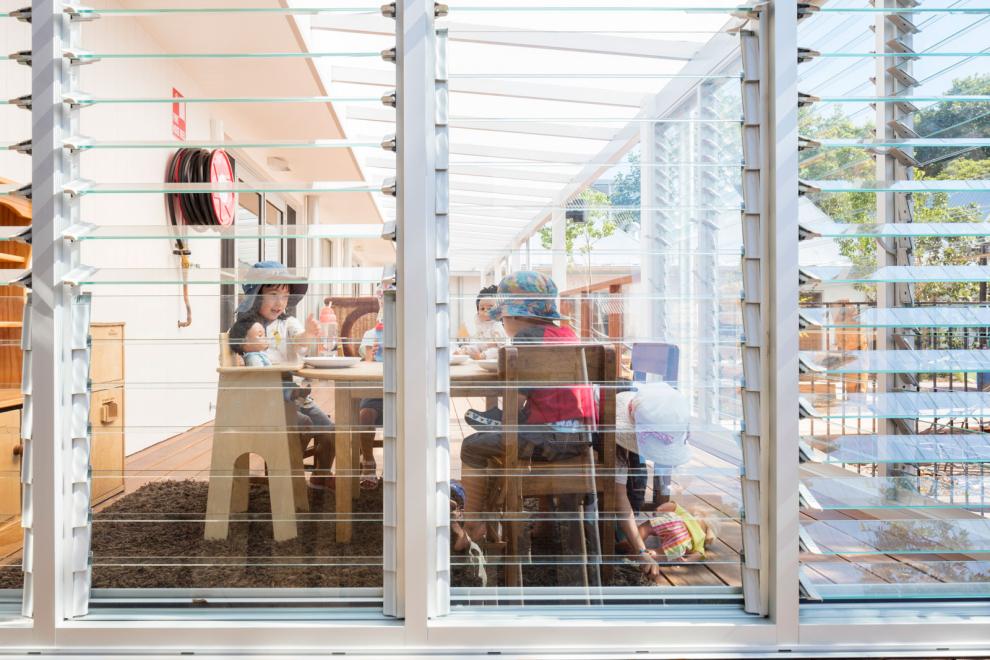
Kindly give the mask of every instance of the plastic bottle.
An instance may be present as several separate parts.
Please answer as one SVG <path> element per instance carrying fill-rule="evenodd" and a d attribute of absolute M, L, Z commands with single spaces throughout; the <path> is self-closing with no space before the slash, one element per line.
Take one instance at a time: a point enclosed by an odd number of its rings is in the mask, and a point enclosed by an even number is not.
<path fill-rule="evenodd" d="M 384 327 L 382 322 L 378 322 L 375 327 L 375 345 L 374 360 L 381 363 L 384 359 L 383 332 Z"/>
<path fill-rule="evenodd" d="M 320 312 L 320 320 L 324 354 L 329 355 L 333 353 L 337 345 L 338 323 L 336 315 L 332 307 L 332 301 L 322 308 Z"/>

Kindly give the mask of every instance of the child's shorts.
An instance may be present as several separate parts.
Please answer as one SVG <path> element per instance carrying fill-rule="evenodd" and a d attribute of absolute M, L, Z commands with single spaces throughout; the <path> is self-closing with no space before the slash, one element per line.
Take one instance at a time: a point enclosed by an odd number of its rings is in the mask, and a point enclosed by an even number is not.
<path fill-rule="evenodd" d="M 572 458 L 586 454 L 591 445 L 588 433 L 573 433 L 548 430 L 522 432 L 518 434 L 518 453 L 520 459 L 549 462 Z M 505 453 L 505 438 L 501 432 L 482 432 L 469 435 L 462 443 L 460 455 L 463 464 L 476 469 L 485 469 L 490 459 L 503 457 Z"/>
<path fill-rule="evenodd" d="M 379 398 L 362 398 L 359 403 L 359 410 L 370 409 L 375 411 L 375 417 L 373 423 L 377 426 L 381 426 L 383 423 L 383 399 Z"/>

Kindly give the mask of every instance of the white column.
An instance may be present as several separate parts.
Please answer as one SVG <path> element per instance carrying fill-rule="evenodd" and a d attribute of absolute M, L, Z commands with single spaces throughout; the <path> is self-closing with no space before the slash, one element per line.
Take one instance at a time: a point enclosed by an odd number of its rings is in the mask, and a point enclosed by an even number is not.
<path fill-rule="evenodd" d="M 351 268 L 354 264 L 352 246 L 352 239 L 338 239 L 333 242 L 335 247 L 335 263 L 343 268 Z M 337 284 L 338 294 L 346 296 L 354 294 L 354 285 Z"/>
<path fill-rule="evenodd" d="M 762 518 L 769 519 L 770 530 L 761 562 L 769 579 L 769 614 L 777 626 L 778 642 L 783 645 L 796 643 L 799 637 L 798 444 L 798 302 L 799 298 L 797 241 L 798 231 L 797 20 L 794 3 L 774 1 L 764 36 L 765 69 L 763 73 L 768 88 L 764 98 L 769 100 L 767 129 L 763 145 L 770 159 L 764 192 L 768 200 L 768 308 L 765 328 L 770 338 L 767 381 L 769 397 L 765 397 L 763 417 L 769 421 L 762 444 L 768 449 L 760 478 L 767 486 Z"/>
<path fill-rule="evenodd" d="M 300 224 L 304 224 L 308 233 L 310 227 L 320 224 L 320 216 L 319 197 L 315 195 L 306 195 L 305 200 L 305 222 Z M 323 259 L 324 239 L 312 239 L 307 241 L 309 248 L 307 257 L 309 268 L 323 267 Z M 312 296 L 313 303 L 306 307 L 311 310 L 318 310 L 322 305 L 322 298 L 330 292 L 330 287 L 325 284 L 319 284 L 315 292 L 317 296 Z"/>
<path fill-rule="evenodd" d="M 911 97 L 911 88 L 902 84 L 891 72 L 895 68 L 909 74 L 912 70 L 912 59 L 897 57 L 876 57 L 875 94 L 881 98 L 894 96 Z M 887 192 L 876 194 L 876 223 L 895 223 L 912 222 L 912 210 L 908 194 Z M 898 103 L 877 102 L 875 130 L 877 142 L 900 137 L 890 122 L 899 122 L 909 127 L 913 125 L 913 116 L 903 111 Z M 879 266 L 906 266 L 912 263 L 912 239 L 878 239 L 877 250 Z M 889 41 L 896 39 L 912 48 L 913 37 L 911 31 L 902 31 L 887 15 L 877 14 L 875 21 L 875 48 L 878 53 L 890 52 Z M 875 155 L 875 177 L 880 182 L 913 179 L 912 170 L 886 151 Z M 883 308 L 911 305 L 913 298 L 912 285 L 907 283 L 877 285 L 876 307 Z M 877 378 L 877 391 L 914 390 L 907 375 L 879 374 Z M 909 420 L 880 419 L 877 430 L 883 435 L 917 431 Z M 916 471 L 916 466 L 882 463 L 878 465 L 878 476 L 912 476 Z M 877 332 L 877 350 L 892 350 L 897 348 L 894 336 L 903 332 L 894 329 Z M 882 7 L 901 8 L 910 5 L 902 0 L 882 0 Z M 912 14 L 899 13 L 895 16 L 900 21 L 912 19 Z"/>
<path fill-rule="evenodd" d="M 437 482 L 437 418 L 447 415 L 438 398 L 438 361 L 437 340 L 437 228 L 435 42 L 433 0 L 397 0 L 397 167 L 397 309 L 398 325 L 397 465 L 400 496 L 394 504 L 399 517 L 397 601 L 401 607 L 395 614 L 404 618 L 408 645 L 425 645 L 428 641 L 427 621 L 438 612 L 438 585 L 436 529 L 441 514 L 433 499 Z"/>
<path fill-rule="evenodd" d="M 663 304 L 651 297 L 656 293 L 657 272 L 658 264 L 653 253 L 655 246 L 655 211 L 652 210 L 657 169 L 653 166 L 655 162 L 655 149 L 654 124 L 644 121 L 640 126 L 640 161 L 641 165 L 640 192 L 640 256 L 641 272 L 640 283 L 634 287 L 641 299 L 640 304 L 627 305 L 635 315 L 636 338 L 654 341 L 659 334 L 654 326 L 654 320 L 660 316 L 657 307 Z M 660 272 L 659 277 L 664 277 Z"/>
<path fill-rule="evenodd" d="M 53 644 L 55 625 L 66 617 L 73 576 L 71 502 L 72 492 L 66 484 L 72 457 L 69 436 L 67 360 L 71 350 L 69 342 L 69 298 L 59 281 L 71 266 L 71 253 L 58 236 L 72 219 L 72 205 L 61 192 L 65 182 L 78 175 L 78 159 L 70 156 L 62 146 L 62 140 L 74 133 L 73 112 L 62 103 L 63 92 L 72 89 L 74 74 L 63 56 L 62 49 L 70 47 L 78 27 L 71 27 L 63 9 L 69 4 L 60 0 L 37 0 L 32 3 L 32 177 L 33 235 L 31 315 L 29 328 L 32 356 L 30 401 L 25 400 L 25 413 L 31 408 L 37 411 L 30 419 L 30 480 L 24 524 L 30 529 L 26 539 L 24 613 L 33 617 L 36 630 Z"/>
<path fill-rule="evenodd" d="M 552 239 L 552 267 L 551 276 L 560 292 L 567 289 L 567 274 L 568 256 L 566 252 L 566 214 L 564 208 L 554 208 L 551 217 Z"/>

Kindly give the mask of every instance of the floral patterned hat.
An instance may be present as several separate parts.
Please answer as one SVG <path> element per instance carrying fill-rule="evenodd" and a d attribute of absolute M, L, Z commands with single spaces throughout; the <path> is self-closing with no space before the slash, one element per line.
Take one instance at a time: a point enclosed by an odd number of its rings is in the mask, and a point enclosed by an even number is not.
<path fill-rule="evenodd" d="M 552 279 L 540 273 L 532 271 L 520 271 L 507 276 L 498 284 L 498 295 L 499 305 L 489 311 L 489 316 L 493 321 L 505 317 L 524 317 L 551 320 L 559 320 L 563 318 L 558 312 L 556 301 L 558 290 Z"/>

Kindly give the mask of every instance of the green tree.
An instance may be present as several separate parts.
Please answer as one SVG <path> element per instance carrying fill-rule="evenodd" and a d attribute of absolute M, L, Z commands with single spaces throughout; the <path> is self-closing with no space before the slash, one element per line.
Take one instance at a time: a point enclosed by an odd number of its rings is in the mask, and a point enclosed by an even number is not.
<path fill-rule="evenodd" d="M 609 198 L 605 193 L 588 187 L 577 197 L 584 204 L 584 222 L 567 221 L 565 229 L 565 249 L 569 263 L 573 263 L 575 253 L 584 256 L 589 287 L 591 283 L 591 256 L 594 245 L 599 241 L 614 234 L 618 226 L 612 215 Z M 552 233 L 552 226 L 548 224 L 540 230 L 541 245 L 546 249 L 553 249 Z"/>
<path fill-rule="evenodd" d="M 943 102 L 930 105 L 915 115 L 915 129 L 919 135 L 926 137 L 957 138 L 972 137 L 984 138 L 990 133 L 990 102 Z M 951 157 L 958 152 L 958 148 L 934 147 L 916 148 L 915 156 L 921 163 L 927 163 L 924 168 L 927 175 L 934 176 L 940 173 L 951 161 Z M 990 95 L 990 73 L 974 75 L 954 80 L 944 95 Z M 990 159 L 990 148 L 966 149 L 966 157 L 974 161 Z"/>
<path fill-rule="evenodd" d="M 963 237 L 948 239 L 941 239 L 937 237 L 922 237 L 915 240 L 915 260 L 918 265 L 966 265 L 972 263 L 980 241 L 977 237 Z M 951 194 L 945 192 L 914 194 L 915 222 L 982 222 L 983 212 L 979 205 L 974 203 L 958 206 L 950 206 Z M 915 291 L 916 298 L 921 301 L 978 300 L 979 283 L 949 283 L 937 282 L 917 285 Z M 956 159 L 947 164 L 937 175 L 931 177 L 922 172 L 917 178 L 937 180 L 977 180 L 990 178 L 990 159 Z"/>
<path fill-rule="evenodd" d="M 801 176 L 805 179 L 873 179 L 874 160 L 859 149 L 831 149 L 812 152 L 801 161 Z M 956 137 L 990 129 L 990 103 L 945 103 L 933 105 L 916 124 L 919 134 L 927 135 L 970 119 L 968 123 L 943 133 L 944 137 Z M 914 258 L 917 265 L 960 265 L 972 263 L 978 240 L 970 237 L 946 239 L 935 237 L 924 237 L 914 240 Z M 982 222 L 982 211 L 978 204 L 952 205 L 950 193 L 914 193 L 914 222 Z M 815 194 L 809 198 L 836 222 L 864 224 L 875 222 L 876 196 L 872 193 Z M 990 150 L 967 151 L 967 157 L 933 163 L 914 171 L 915 178 L 938 180 L 977 180 L 990 178 Z M 858 126 L 837 110 L 830 115 L 817 115 L 803 110 L 799 116 L 800 134 L 813 138 L 849 138 L 870 139 L 874 129 L 868 122 Z M 971 283 L 938 283 L 917 284 L 914 297 L 920 301 L 976 300 L 980 285 Z M 839 252 L 859 268 L 875 268 L 878 248 L 875 238 L 838 240 Z M 990 94 L 990 75 L 955 80 L 946 94 Z M 871 285 L 860 289 L 872 296 L 875 290 Z M 915 155 L 924 162 L 920 148 Z"/>
<path fill-rule="evenodd" d="M 640 155 L 638 151 L 632 151 L 627 158 L 627 162 L 632 166 L 627 173 L 622 171 L 613 179 L 611 194 L 609 198 L 612 205 L 619 207 L 630 207 L 614 211 L 614 217 L 618 228 L 628 233 L 635 233 L 639 228 L 641 215 L 639 211 L 641 190 L 641 178 Z"/>
<path fill-rule="evenodd" d="M 801 177 L 806 180 L 871 178 L 875 160 L 858 148 L 821 149 L 809 152 L 801 160 Z M 857 125 L 837 108 L 830 114 L 817 114 L 804 107 L 799 113 L 799 131 L 801 135 L 814 139 L 869 139 L 874 134 L 873 125 L 868 123 Z M 875 216 L 875 195 L 865 192 L 813 195 L 809 197 L 824 213 L 837 222 L 863 224 L 872 222 Z M 867 268 L 875 264 L 875 242 L 872 238 L 844 239 L 838 241 L 840 254 L 850 259 L 854 265 Z M 864 292 L 869 293 L 870 287 L 863 287 Z"/>
<path fill-rule="evenodd" d="M 565 236 L 565 250 L 571 260 L 576 252 L 583 255 L 589 255 L 595 243 L 602 239 L 612 235 L 618 227 L 611 215 L 609 197 L 600 191 L 589 188 L 582 192 L 576 199 L 584 203 L 584 222 L 569 220 L 566 225 Z M 540 232 L 541 245 L 546 249 L 551 249 L 553 244 L 552 237 L 552 226 L 548 224 L 543 227 Z M 580 208 L 577 204 L 572 208 Z"/>

